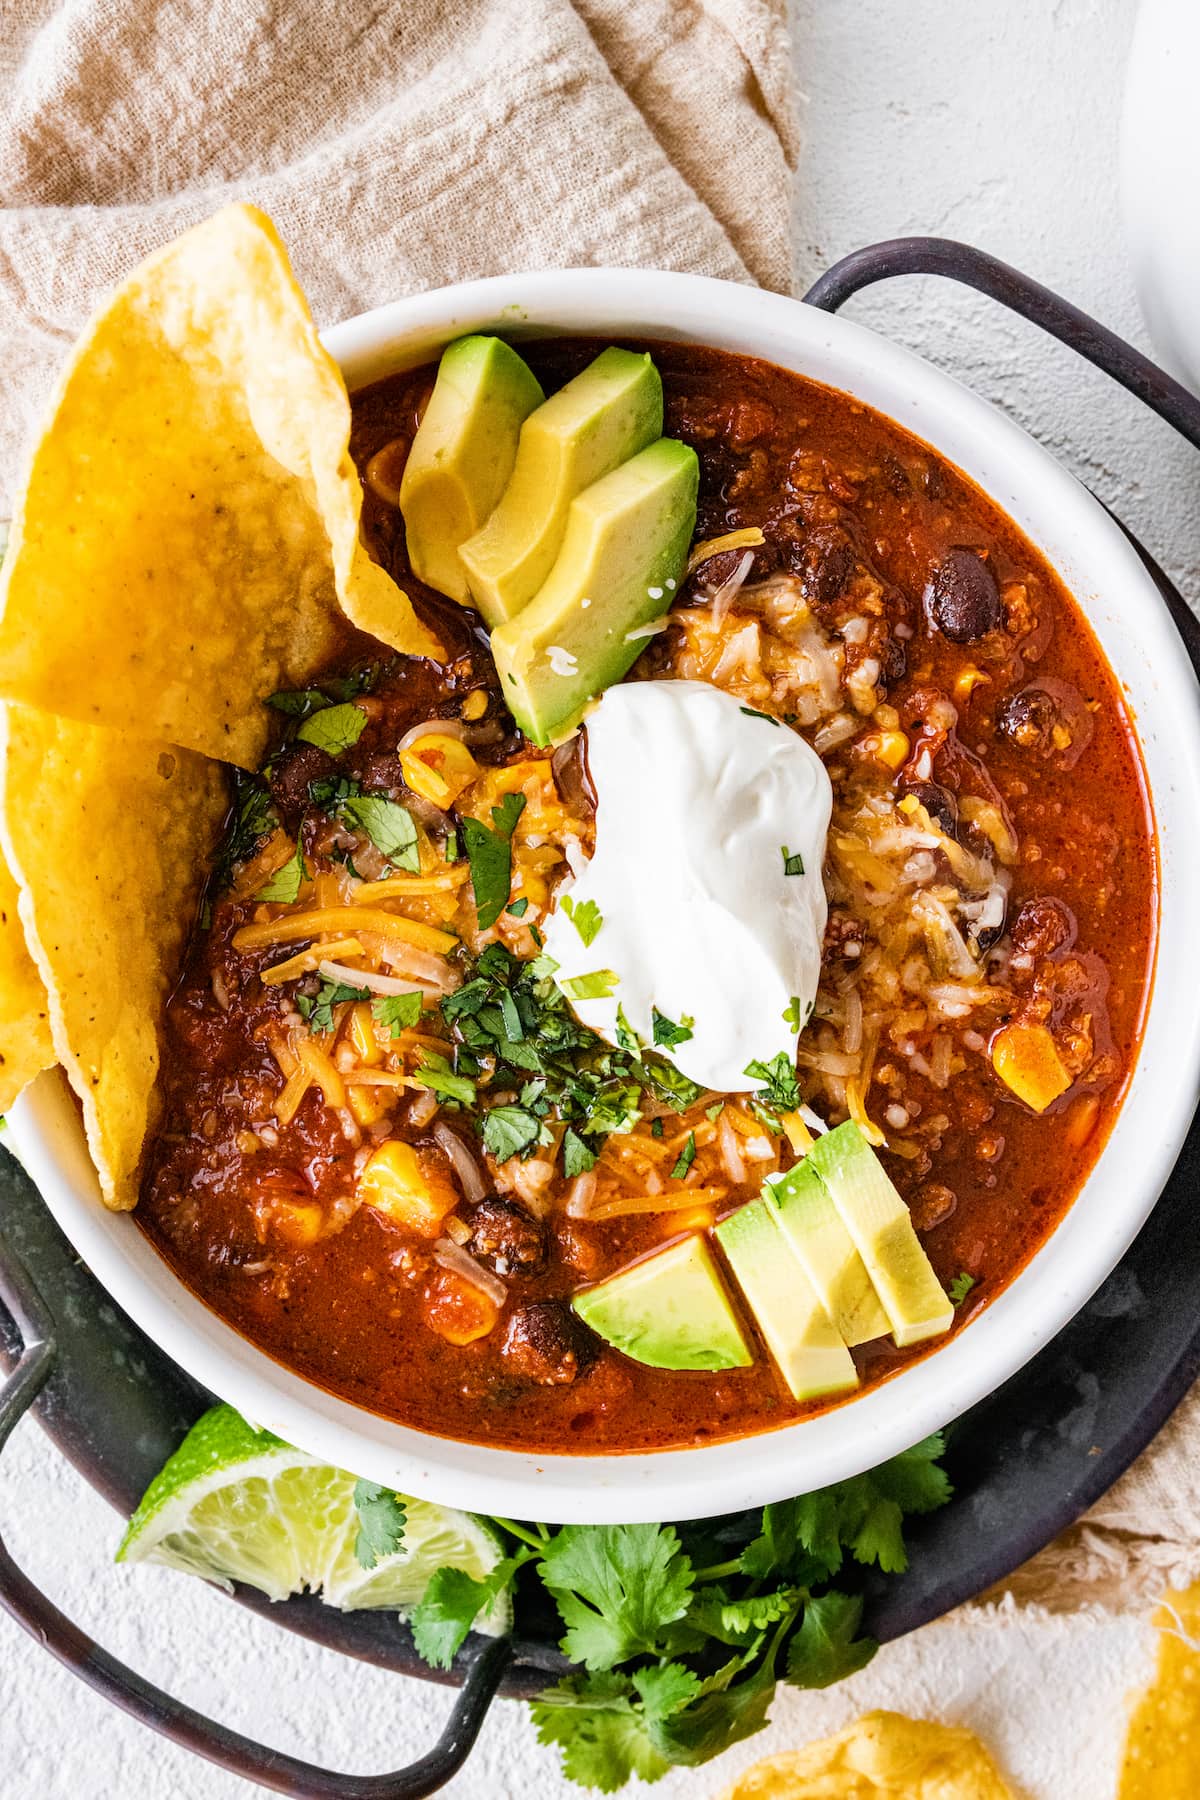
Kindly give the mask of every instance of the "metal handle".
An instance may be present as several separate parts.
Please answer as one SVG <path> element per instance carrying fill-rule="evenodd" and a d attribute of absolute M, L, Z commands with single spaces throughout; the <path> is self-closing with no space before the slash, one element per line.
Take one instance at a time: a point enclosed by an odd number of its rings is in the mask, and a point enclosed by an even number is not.
<path fill-rule="evenodd" d="M 821 276 L 804 297 L 806 303 L 834 313 L 858 292 L 882 280 L 909 274 L 936 274 L 961 283 L 996 300 L 1067 345 L 1146 404 L 1200 450 L 1200 402 L 1187 388 L 1101 323 L 1028 276 L 987 253 L 956 241 L 932 237 L 911 237 L 880 242 L 849 254 Z"/>
<path fill-rule="evenodd" d="M 422 1800 L 442 1786 L 459 1770 L 472 1748 L 511 1656 L 510 1641 L 502 1638 L 482 1645 L 473 1656 L 447 1725 L 431 1751 L 407 1768 L 388 1774 L 364 1776 L 331 1772 L 248 1739 L 163 1692 L 114 1658 L 76 1626 L 20 1571 L 0 1536 L 0 1606 L 38 1642 L 96 1691 L 144 1724 L 199 1755 L 250 1781 L 301 1800 Z M 16 1325 L 24 1348 L 0 1393 L 0 1451 L 51 1375 L 57 1354 L 52 1317 L 19 1258 L 0 1238 L 0 1298 Z"/>

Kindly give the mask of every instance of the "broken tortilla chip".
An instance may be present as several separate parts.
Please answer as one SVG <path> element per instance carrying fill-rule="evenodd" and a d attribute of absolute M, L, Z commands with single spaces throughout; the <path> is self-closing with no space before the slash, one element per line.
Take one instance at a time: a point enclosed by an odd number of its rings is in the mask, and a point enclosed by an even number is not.
<path fill-rule="evenodd" d="M 1117 1789 L 1117 1800 L 1193 1800 L 1200 1791 L 1200 1587 L 1200 1583 L 1182 1592 L 1170 1594 L 1161 1604 L 1154 1621 L 1160 1632 L 1156 1669 L 1150 1684 L 1138 1695 L 1130 1718 Z"/>
<path fill-rule="evenodd" d="M 18 888 L 7 864 L 0 858 L 0 1113 L 6 1112 L 29 1082 L 57 1061 L 52 1040 L 45 987 L 29 953 L 18 909 Z"/>
<path fill-rule="evenodd" d="M 270 729 L 260 702 L 276 689 L 301 685 L 331 651 L 344 616 L 403 653 L 438 656 L 441 649 L 386 572 L 370 561 L 358 538 L 361 489 L 349 452 L 350 408 L 339 370 L 322 345 L 274 225 L 251 205 L 226 209 L 153 255 L 128 277 L 82 335 L 61 378 L 17 508 L 0 587 L 0 697 L 255 768 Z"/>
<path fill-rule="evenodd" d="M 721 1800 L 1018 1800 L 1014 1791 L 1004 1780 L 986 1748 L 971 1731 L 883 1710 L 866 1714 L 837 1734 L 798 1751 L 768 1758 L 750 1767 L 723 1795 Z"/>
<path fill-rule="evenodd" d="M 181 749 L 16 706 L 7 707 L 3 730 L 2 806 L 4 847 L 19 886 L 19 911 L 29 949 L 45 984 L 54 1049 L 81 1103 L 88 1142 L 107 1205 L 126 1210 L 137 1202 L 136 1176 L 153 1110 L 161 1015 L 227 806 L 225 775 L 216 763 Z"/>

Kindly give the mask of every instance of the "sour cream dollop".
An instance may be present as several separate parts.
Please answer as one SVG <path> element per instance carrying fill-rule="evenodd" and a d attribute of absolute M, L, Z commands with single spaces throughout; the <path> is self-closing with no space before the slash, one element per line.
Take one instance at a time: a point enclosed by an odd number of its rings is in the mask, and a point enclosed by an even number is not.
<path fill-rule="evenodd" d="M 546 927 L 546 946 L 579 1020 L 616 1044 L 619 1007 L 630 1028 L 647 1046 L 654 1043 L 654 1014 L 692 1031 L 690 1039 L 662 1050 L 688 1078 L 715 1091 L 747 1091 L 758 1085 L 745 1066 L 793 1050 L 816 996 L 827 910 L 822 871 L 832 803 L 830 780 L 817 754 L 791 729 L 745 711 L 736 699 L 704 682 L 631 682 L 610 688 L 587 718 L 587 758 L 597 801 L 595 854 L 575 871 Z M 578 982 L 612 989 L 602 998 L 576 998 L 571 987 Z M 590 933 L 597 912 L 601 923 L 587 944 L 575 920 Z"/>

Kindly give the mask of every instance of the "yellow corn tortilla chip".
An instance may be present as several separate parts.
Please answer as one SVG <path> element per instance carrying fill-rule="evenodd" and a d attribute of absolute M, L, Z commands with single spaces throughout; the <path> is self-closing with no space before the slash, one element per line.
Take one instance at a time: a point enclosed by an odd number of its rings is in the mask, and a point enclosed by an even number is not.
<path fill-rule="evenodd" d="M 350 408 L 341 374 L 321 344 L 277 232 L 258 209 L 241 204 L 226 209 L 147 259 L 118 289 L 78 341 L 60 381 L 17 508 L 0 588 L 0 697 L 255 767 L 269 727 L 259 702 L 278 688 L 301 685 L 333 647 L 343 613 L 402 653 L 437 656 L 441 650 L 388 575 L 369 560 L 358 539 L 361 487 L 348 450 Z"/>
<path fill-rule="evenodd" d="M 6 862 L 0 859 L 0 1113 L 6 1112 L 27 1084 L 56 1061 L 49 1023 L 48 1002 L 45 987 L 29 953 L 18 909 L 18 887 Z"/>
<path fill-rule="evenodd" d="M 153 1113 L 161 1015 L 227 805 L 224 776 L 218 764 L 188 751 L 10 705 L 3 724 L 2 804 L 4 848 L 20 888 L 19 909 L 26 939 L 47 991 L 54 1048 L 81 1103 L 89 1146 L 107 1205 L 124 1210 L 136 1204 L 138 1166 Z"/>
<path fill-rule="evenodd" d="M 1198 1584 L 1183 1592 L 1170 1594 L 1154 1617 L 1160 1632 L 1156 1669 L 1152 1680 L 1137 1699 L 1128 1725 L 1116 1800 L 1194 1800 L 1200 1792 L 1200 1588 Z"/>
<path fill-rule="evenodd" d="M 839 1733 L 799 1751 L 764 1759 L 745 1772 L 726 1792 L 721 1800 L 1018 1800 L 1015 1792 L 1003 1779 L 986 1748 L 971 1731 L 886 1711 L 867 1713 Z"/>

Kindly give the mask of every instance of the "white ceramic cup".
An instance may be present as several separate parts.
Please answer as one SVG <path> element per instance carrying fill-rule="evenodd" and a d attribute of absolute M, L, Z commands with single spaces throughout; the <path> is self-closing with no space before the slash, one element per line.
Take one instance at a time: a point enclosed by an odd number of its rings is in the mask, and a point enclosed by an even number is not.
<path fill-rule="evenodd" d="M 429 1437 L 334 1397 L 284 1368 L 220 1320 L 178 1281 L 128 1216 L 103 1210 L 71 1099 L 57 1074 L 40 1079 L 11 1114 L 14 1142 L 59 1224 L 118 1304 L 179 1364 L 250 1419 L 328 1461 L 397 1489 L 470 1510 L 556 1522 L 638 1521 L 698 1517 L 762 1504 L 861 1472 L 945 1424 L 1009 1377 L 1055 1335 L 1110 1272 L 1150 1212 L 1177 1157 L 1200 1090 L 1200 692 L 1160 595 L 1126 540 L 1090 494 L 1006 416 L 915 356 L 856 324 L 760 290 L 681 274 L 587 269 L 494 278 L 412 297 L 346 322 L 325 335 L 352 389 L 397 369 L 432 359 L 447 341 L 467 331 L 498 331 L 513 338 L 559 333 L 697 342 L 761 357 L 843 390 L 895 420 L 973 478 L 1038 546 L 1075 594 L 1123 684 L 1139 734 L 1155 810 L 1161 859 L 1159 970 L 1133 1081 L 1106 1147 L 1073 1207 L 1017 1279 L 958 1336 L 881 1386 L 817 1416 L 750 1438 L 649 1454 L 539 1455 Z"/>

